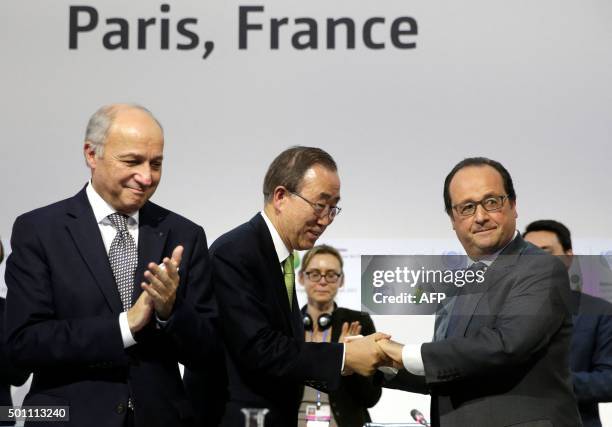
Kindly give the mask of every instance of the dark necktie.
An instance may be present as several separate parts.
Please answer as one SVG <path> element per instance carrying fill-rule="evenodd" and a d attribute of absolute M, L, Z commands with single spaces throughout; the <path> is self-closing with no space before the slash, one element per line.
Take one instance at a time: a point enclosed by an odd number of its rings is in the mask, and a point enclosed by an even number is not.
<path fill-rule="evenodd" d="M 473 286 L 482 286 L 475 283 L 468 283 L 458 291 L 451 306 L 443 307 L 444 312 L 438 314 L 438 318 L 436 318 L 436 327 L 434 340 L 437 341 L 444 339 L 453 335 L 460 319 L 469 313 L 464 313 L 464 309 L 466 301 L 474 292 Z M 476 262 L 469 267 L 466 271 L 472 271 L 476 273 L 479 271 L 485 271 L 487 267 L 485 263 L 481 262 Z M 472 286 L 472 292 L 465 290 L 465 286 Z M 450 316 L 447 310 L 451 312 Z"/>
<path fill-rule="evenodd" d="M 131 306 L 131 301 L 134 283 L 134 279 L 138 260 L 136 244 L 127 227 L 128 217 L 122 214 L 115 213 L 108 216 L 112 226 L 116 229 L 117 233 L 111 244 L 109 252 L 109 260 L 118 289 L 124 311 L 127 311 Z"/>

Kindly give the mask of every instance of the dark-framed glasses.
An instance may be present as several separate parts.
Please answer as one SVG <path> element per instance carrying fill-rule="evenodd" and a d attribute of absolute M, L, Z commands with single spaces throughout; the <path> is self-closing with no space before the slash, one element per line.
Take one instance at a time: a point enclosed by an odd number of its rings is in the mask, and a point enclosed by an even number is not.
<path fill-rule="evenodd" d="M 471 216 L 475 214 L 479 204 L 483 207 L 485 211 L 490 212 L 494 212 L 502 209 L 504 205 L 505 200 L 508 199 L 508 195 L 501 195 L 499 196 L 491 196 L 483 199 L 479 201 L 470 201 L 454 205 L 453 208 L 459 215 L 464 216 Z"/>
<path fill-rule="evenodd" d="M 333 271 L 328 271 L 324 274 L 317 270 L 313 270 L 311 271 L 307 271 L 304 273 L 310 281 L 316 282 L 320 281 L 321 277 L 325 277 L 326 283 L 336 283 L 343 274 Z"/>
<path fill-rule="evenodd" d="M 340 213 L 342 209 L 337 206 L 331 206 L 327 204 L 317 203 L 311 201 L 305 198 L 299 194 L 291 191 L 288 192 L 293 195 L 298 197 L 308 203 L 313 209 L 316 215 L 320 217 L 328 216 L 331 221 Z"/>

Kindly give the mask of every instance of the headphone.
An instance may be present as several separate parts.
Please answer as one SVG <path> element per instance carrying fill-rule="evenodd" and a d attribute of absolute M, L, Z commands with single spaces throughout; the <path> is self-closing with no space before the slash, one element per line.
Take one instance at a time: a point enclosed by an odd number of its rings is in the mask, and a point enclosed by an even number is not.
<path fill-rule="evenodd" d="M 333 313 L 324 313 L 319 316 L 317 320 L 317 324 L 320 330 L 324 331 L 331 327 L 333 317 Z M 306 312 L 306 305 L 302 310 L 302 319 L 305 331 L 313 331 L 313 320 L 311 316 Z M 337 305 L 334 302 L 334 311 Z"/>

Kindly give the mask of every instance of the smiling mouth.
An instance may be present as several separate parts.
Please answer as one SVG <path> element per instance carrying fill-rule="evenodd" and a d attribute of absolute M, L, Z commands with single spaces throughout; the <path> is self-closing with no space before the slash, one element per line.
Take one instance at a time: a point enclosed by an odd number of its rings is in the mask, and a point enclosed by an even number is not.
<path fill-rule="evenodd" d="M 495 228 L 489 228 L 491 229 L 487 229 L 479 230 L 475 231 L 474 234 L 477 234 L 489 232 L 495 230 Z"/>

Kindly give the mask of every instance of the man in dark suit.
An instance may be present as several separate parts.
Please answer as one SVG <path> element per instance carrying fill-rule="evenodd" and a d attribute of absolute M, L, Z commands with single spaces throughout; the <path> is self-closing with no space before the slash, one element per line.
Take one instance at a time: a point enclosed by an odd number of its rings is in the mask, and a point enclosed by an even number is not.
<path fill-rule="evenodd" d="M 584 427 L 601 427 L 598 402 L 612 402 L 612 304 L 601 298 L 582 293 L 578 290 L 572 290 L 572 312 L 574 316 L 574 326 L 570 349 L 570 367 L 574 391 L 578 400 L 580 414 Z M 560 257 L 569 270 L 572 263 L 573 255 L 571 236 L 569 229 L 559 222 L 552 220 L 539 220 L 528 225 L 524 234 L 525 239 L 553 255 Z"/>
<path fill-rule="evenodd" d="M 217 239 L 211 247 L 214 280 L 227 356 L 227 368 L 229 387 L 229 399 L 222 425 L 229 427 L 241 426 L 244 422 L 242 408 L 267 408 L 266 426 L 290 427 L 296 425 L 302 388 L 305 383 L 324 390 L 333 390 L 339 387 L 342 370 L 371 375 L 383 356 L 375 341 L 386 335 L 378 333 L 345 344 L 304 342 L 304 329 L 296 296 L 293 251 L 311 248 L 339 212 L 340 184 L 336 164 L 329 154 L 319 148 L 293 147 L 283 152 L 272 162 L 265 177 L 263 191 L 265 199 L 264 209 L 250 220 Z"/>
<path fill-rule="evenodd" d="M 562 262 L 523 240 L 516 230 L 516 196 L 510 175 L 500 163 L 486 158 L 468 158 L 457 164 L 447 176 L 444 187 L 445 207 L 457 236 L 469 258 L 469 269 L 484 271 L 484 283 L 465 285 L 446 308 L 448 315 L 438 314 L 434 342 L 405 346 L 389 341 L 380 343 L 398 367 L 403 368 L 396 377 L 389 381 L 388 386 L 424 393 L 430 393 L 432 398 L 432 426 L 511 426 L 577 426 L 581 424 L 571 386 L 568 365 L 568 354 L 571 325 L 569 309 L 569 281 Z"/>
<path fill-rule="evenodd" d="M 5 298 L 0 298 L 0 406 L 12 406 L 11 385 L 20 386 L 27 380 L 29 373 L 23 370 L 15 368 L 8 360 L 5 342 L 4 324 L 5 302 Z M 0 241 L 0 265 L 4 258 L 4 248 Z M 14 425 L 14 421 L 0 421 L 0 426 L 10 426 Z"/>
<path fill-rule="evenodd" d="M 138 106 L 121 104 L 103 107 L 92 116 L 87 127 L 84 155 L 91 172 L 91 181 L 76 196 L 22 215 L 15 221 L 12 237 L 12 253 L 7 262 L 7 338 L 10 358 L 15 364 L 34 372 L 32 385 L 23 405 L 61 405 L 70 407 L 69 422 L 55 425 L 112 427 L 188 426 L 192 421 L 192 410 L 185 396 L 177 362 L 192 363 L 205 359 L 207 350 L 214 348 L 216 341 L 212 321 L 216 309 L 209 281 L 210 269 L 204 229 L 190 221 L 149 201 L 161 178 L 164 139 L 161 126 L 148 110 Z"/>

